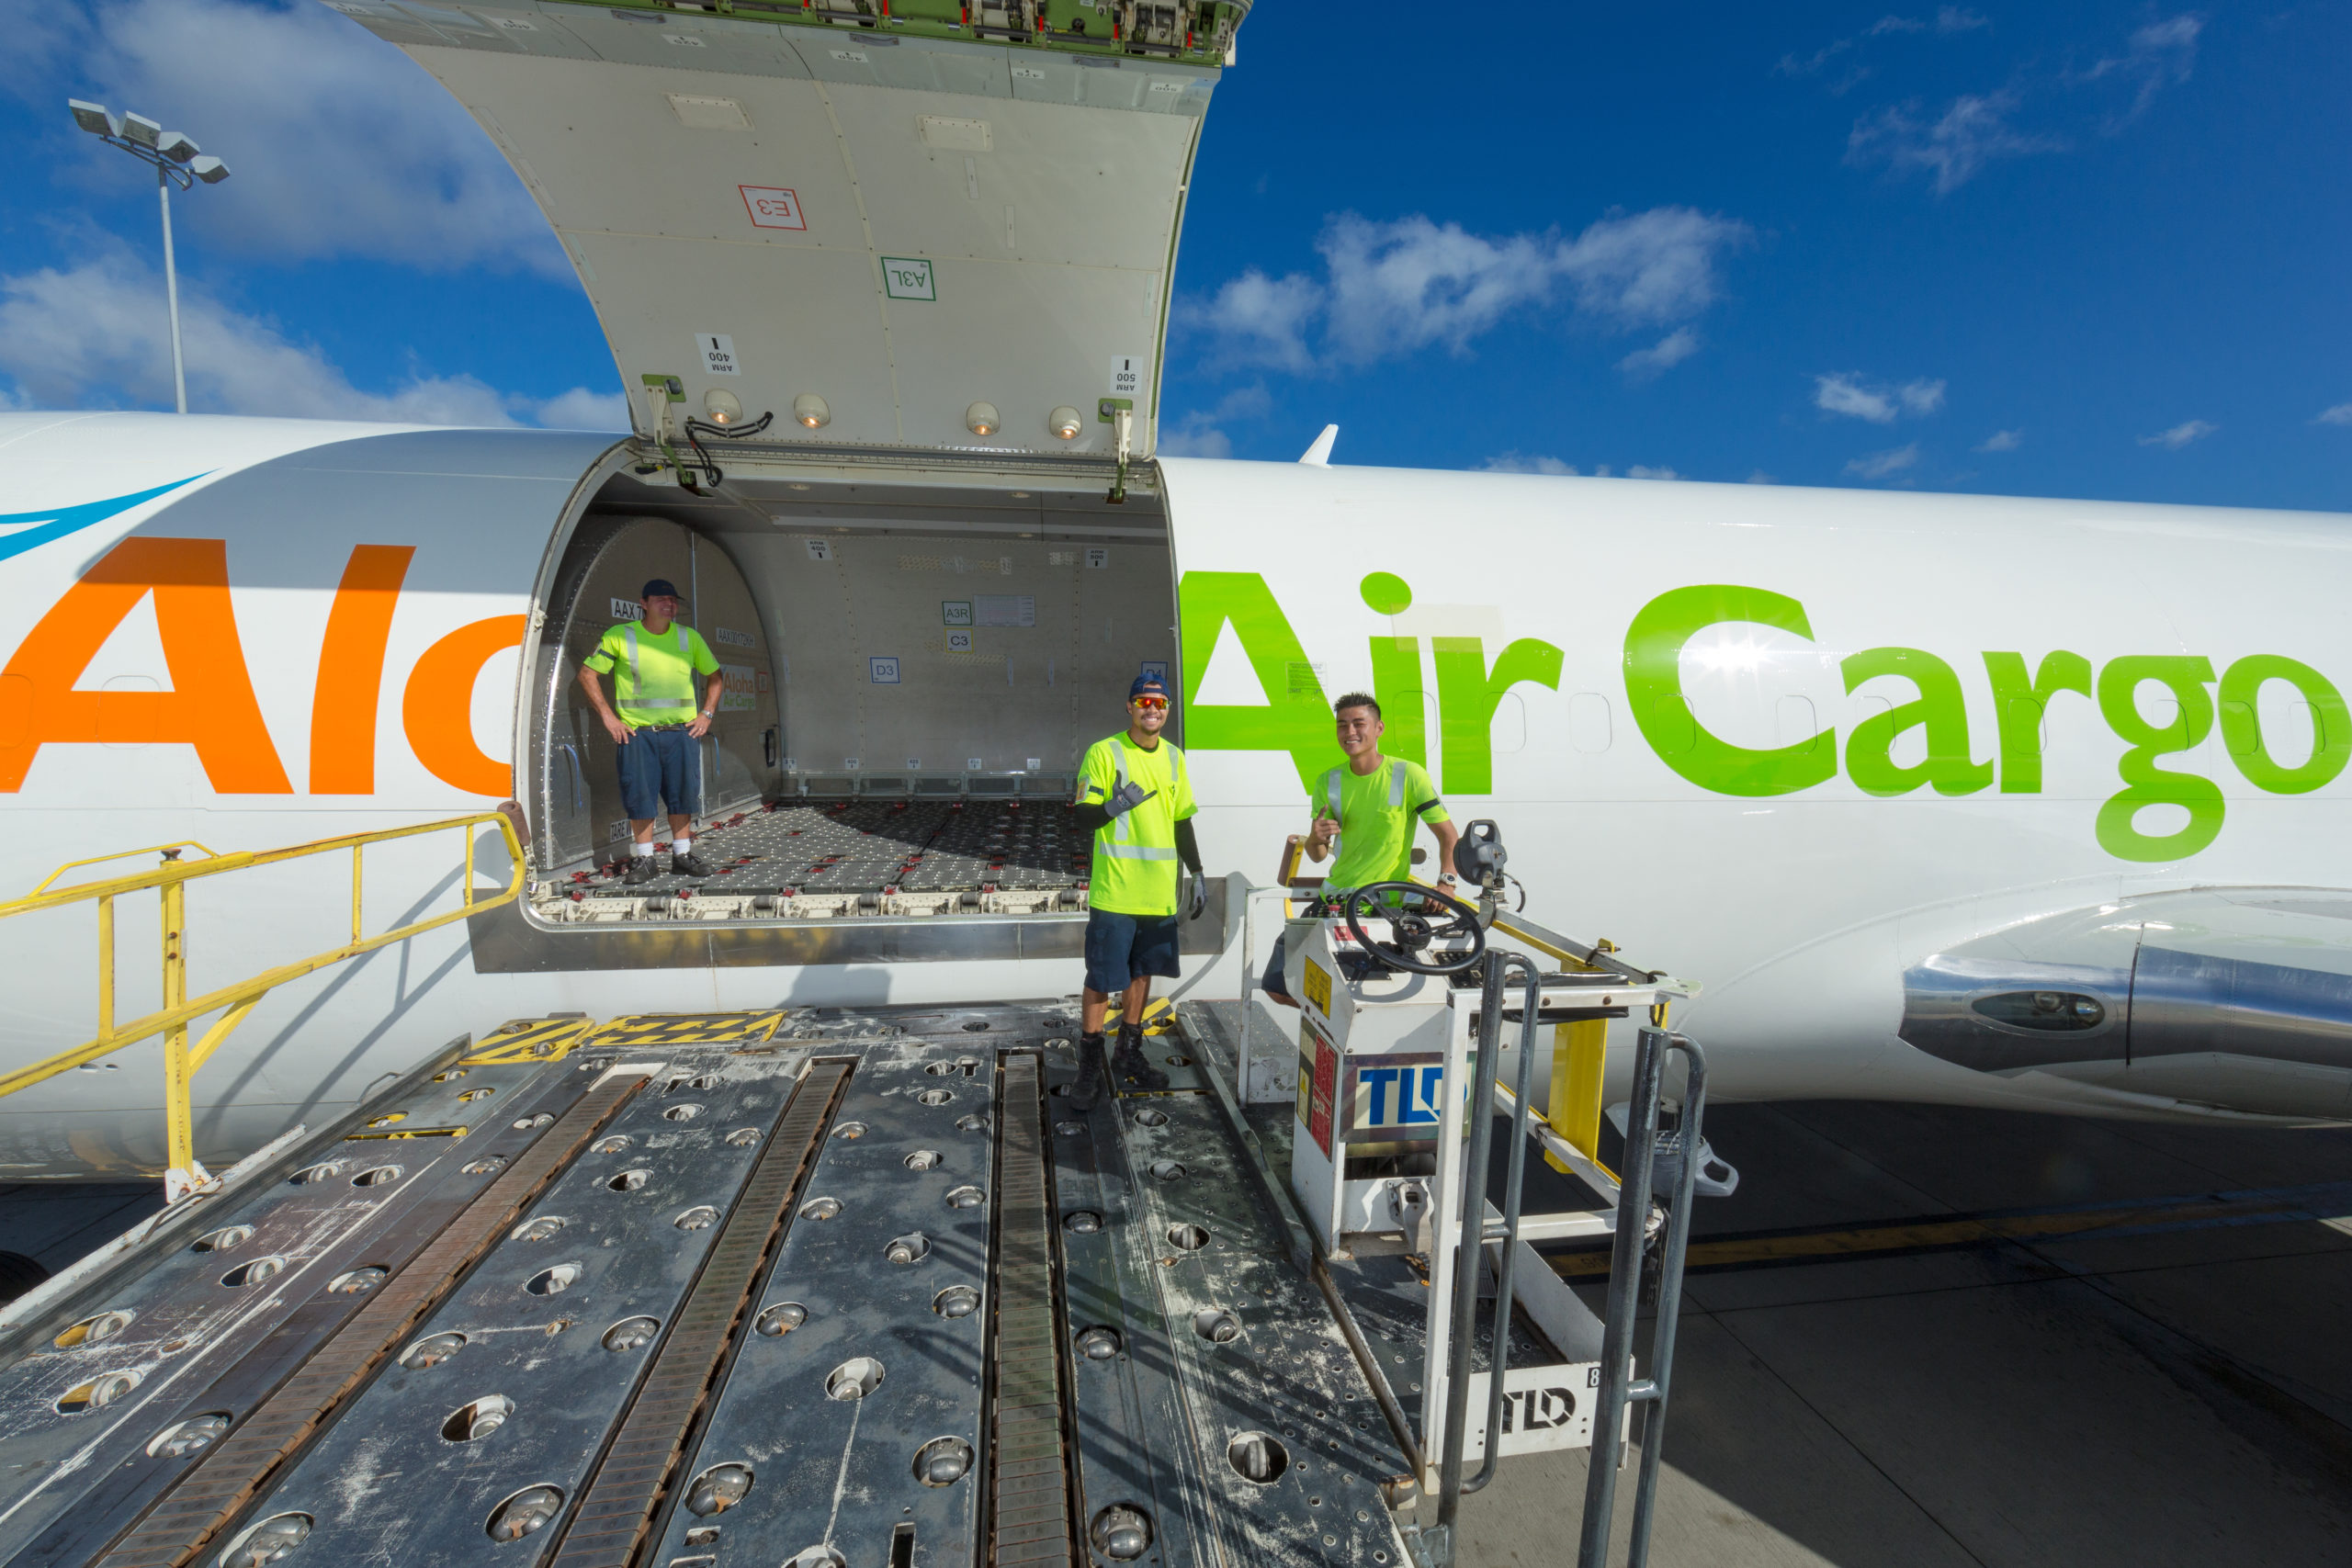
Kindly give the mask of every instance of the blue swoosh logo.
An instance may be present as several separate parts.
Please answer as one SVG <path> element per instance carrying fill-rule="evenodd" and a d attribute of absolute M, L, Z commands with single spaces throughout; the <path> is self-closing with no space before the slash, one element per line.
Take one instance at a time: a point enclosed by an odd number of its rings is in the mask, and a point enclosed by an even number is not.
<path fill-rule="evenodd" d="M 17 527 L 21 530 L 0 537 L 0 561 L 95 525 L 141 503 L 193 482 L 200 474 L 135 493 L 67 507 L 0 515 L 0 529 Z"/>

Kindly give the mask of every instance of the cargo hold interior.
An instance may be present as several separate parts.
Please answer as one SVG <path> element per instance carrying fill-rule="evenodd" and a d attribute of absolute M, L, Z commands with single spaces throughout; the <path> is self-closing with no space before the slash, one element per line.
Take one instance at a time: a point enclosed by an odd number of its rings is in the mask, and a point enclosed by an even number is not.
<path fill-rule="evenodd" d="M 546 619 L 532 660 L 528 743 L 534 924 L 565 929 L 701 922 L 1074 920 L 1085 909 L 1088 843 L 1069 815 L 1075 776 L 1086 746 L 1121 728 L 1129 683 L 1149 667 L 1181 691 L 1172 564 L 1162 493 L 1144 475 L 1114 504 L 1091 466 L 1079 473 L 967 475 L 826 468 L 729 480 L 715 496 L 643 484 L 625 471 L 604 479 L 551 557 L 543 592 Z M 617 784 L 616 748 L 577 683 L 579 665 L 654 577 L 675 581 L 727 681 L 718 719 L 698 748 L 703 792 L 695 848 L 718 874 L 698 883 L 669 873 L 632 888 L 620 881 L 630 835 Z"/>

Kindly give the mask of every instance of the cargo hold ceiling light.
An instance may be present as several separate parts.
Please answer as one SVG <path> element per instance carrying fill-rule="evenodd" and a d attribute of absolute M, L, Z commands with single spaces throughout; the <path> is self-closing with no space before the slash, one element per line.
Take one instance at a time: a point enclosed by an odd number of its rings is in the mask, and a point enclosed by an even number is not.
<path fill-rule="evenodd" d="M 965 418 L 967 428 L 976 435 L 986 437 L 996 434 L 1001 428 L 1001 422 L 997 409 L 990 402 L 976 401 L 967 408 Z"/>
<path fill-rule="evenodd" d="M 793 416 L 798 423 L 810 429 L 819 428 L 830 423 L 831 414 L 829 406 L 824 399 L 813 393 L 803 393 L 795 398 L 793 405 Z"/>
<path fill-rule="evenodd" d="M 155 168 L 161 216 L 176 407 L 178 413 L 187 412 L 169 199 L 172 185 L 187 192 L 198 182 L 215 186 L 229 176 L 230 170 L 220 158 L 201 153 L 195 141 L 180 131 L 167 130 L 158 122 L 132 113 L 117 118 L 102 105 L 69 99 L 69 109 L 78 127 Z"/>
<path fill-rule="evenodd" d="M 1049 415 L 1047 423 L 1050 433 L 1060 439 L 1067 441 L 1073 440 L 1080 434 L 1082 428 L 1081 418 L 1077 409 L 1068 406 L 1061 406 L 1054 409 Z"/>
<path fill-rule="evenodd" d="M 704 402 L 706 412 L 713 423 L 722 425 L 731 424 L 741 419 L 742 408 L 738 397 L 725 389 L 714 389 L 706 392 Z"/>

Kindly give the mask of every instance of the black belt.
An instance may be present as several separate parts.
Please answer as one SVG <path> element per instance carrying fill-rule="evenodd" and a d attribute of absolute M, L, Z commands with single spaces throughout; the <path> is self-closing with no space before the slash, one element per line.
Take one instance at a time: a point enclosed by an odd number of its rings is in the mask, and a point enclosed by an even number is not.
<path fill-rule="evenodd" d="M 692 721 L 677 721 L 679 722 L 653 725 L 632 725 L 632 730 L 639 732 L 654 732 L 689 728 Z"/>

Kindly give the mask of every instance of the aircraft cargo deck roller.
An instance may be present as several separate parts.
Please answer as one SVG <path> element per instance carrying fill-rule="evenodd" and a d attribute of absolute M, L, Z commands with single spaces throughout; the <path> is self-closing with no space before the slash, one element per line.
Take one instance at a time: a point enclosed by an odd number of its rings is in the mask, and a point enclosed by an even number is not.
<path fill-rule="evenodd" d="M 349 1116 L 168 1211 L 104 1266 L 8 1315 L 0 1388 L 0 1561 L 12 1564 L 518 1563 L 691 1568 L 1057 1562 L 1400 1564 L 1408 1559 L 1392 1506 L 1412 1493 L 1412 1466 L 1342 1323 L 1295 1256 L 1295 1225 L 1268 1203 L 1209 1013 L 1191 1007 L 1152 1043 L 1175 1075 L 1171 1089 L 1069 1109 L 1077 1019 L 1064 1003 L 518 1021 L 440 1053 Z"/>

